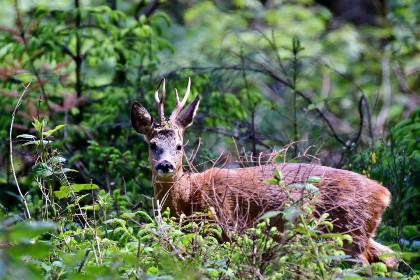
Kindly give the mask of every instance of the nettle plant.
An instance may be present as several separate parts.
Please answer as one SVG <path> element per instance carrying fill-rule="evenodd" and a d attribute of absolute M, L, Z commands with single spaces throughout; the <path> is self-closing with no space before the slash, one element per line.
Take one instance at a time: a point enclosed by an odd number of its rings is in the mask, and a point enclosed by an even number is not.
<path fill-rule="evenodd" d="M 59 148 L 54 146 L 53 136 L 67 125 L 62 124 L 58 125 L 52 129 L 46 130 L 47 122 L 44 120 L 40 121 L 34 117 L 33 125 L 37 135 L 25 134 L 18 135 L 16 139 L 22 139 L 26 142 L 21 147 L 30 146 L 35 146 L 35 163 L 32 167 L 32 172 L 34 179 L 41 193 L 41 201 L 38 200 L 38 196 L 35 195 L 33 199 L 29 196 L 31 212 L 40 213 L 42 219 L 47 220 L 51 218 L 54 220 L 60 219 L 62 212 L 62 207 L 56 202 L 58 200 L 72 196 L 77 192 L 84 190 L 91 190 L 99 188 L 94 184 L 70 184 L 69 172 L 77 172 L 76 170 L 65 167 L 66 162 L 66 158 L 62 156 Z M 81 199 L 81 197 L 74 201 L 78 203 Z M 72 208 L 67 205 L 67 209 Z"/>

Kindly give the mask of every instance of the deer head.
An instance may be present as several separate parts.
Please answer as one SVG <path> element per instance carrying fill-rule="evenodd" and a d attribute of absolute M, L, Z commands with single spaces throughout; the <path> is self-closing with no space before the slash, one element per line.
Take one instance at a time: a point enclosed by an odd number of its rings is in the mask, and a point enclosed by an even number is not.
<path fill-rule="evenodd" d="M 149 161 L 151 165 L 154 176 L 160 180 L 173 180 L 178 174 L 182 173 L 183 141 L 183 135 L 186 128 L 191 125 L 200 101 L 198 96 L 183 110 L 190 92 L 191 79 L 189 78 L 186 92 L 184 97 L 181 102 L 177 91 L 175 88 L 176 102 L 176 106 L 168 120 L 164 115 L 164 105 L 166 94 L 165 78 L 161 80 L 155 92 L 154 96 L 158 111 L 158 119 L 155 121 L 148 111 L 138 102 L 134 101 L 131 110 L 131 122 L 134 129 L 139 133 L 144 135 L 148 144 L 149 150 Z M 159 99 L 159 89 L 163 81 L 162 95 Z"/>

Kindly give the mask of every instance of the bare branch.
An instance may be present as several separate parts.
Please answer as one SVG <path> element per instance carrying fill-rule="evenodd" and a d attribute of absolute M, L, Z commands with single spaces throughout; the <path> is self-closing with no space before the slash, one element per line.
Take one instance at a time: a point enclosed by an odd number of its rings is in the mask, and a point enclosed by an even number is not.
<path fill-rule="evenodd" d="M 22 200 L 24 204 L 26 213 L 25 213 L 28 219 L 31 219 L 31 215 L 28 207 L 26 199 L 21 190 L 19 185 L 14 167 L 13 160 L 13 153 L 12 134 L 13 126 L 15 117 L 17 110 L 21 103 L 21 101 L 24 95 L 31 84 L 33 82 L 29 82 L 25 87 L 24 85 L 24 90 L 18 101 L 12 114 L 12 119 L 9 132 L 9 136 L 10 154 L 10 162 L 17 189 Z"/>

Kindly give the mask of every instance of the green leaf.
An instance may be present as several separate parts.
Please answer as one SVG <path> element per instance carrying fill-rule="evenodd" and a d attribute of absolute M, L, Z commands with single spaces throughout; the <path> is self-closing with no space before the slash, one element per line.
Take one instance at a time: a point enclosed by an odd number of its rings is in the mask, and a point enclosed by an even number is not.
<path fill-rule="evenodd" d="M 70 194 L 85 190 L 98 189 L 99 187 L 98 185 L 94 184 L 74 184 L 70 186 L 64 186 L 60 187 L 60 190 L 54 192 L 55 196 L 59 199 L 66 198 L 70 196 Z"/>
<path fill-rule="evenodd" d="M 165 13 L 161 12 L 156 12 L 158 13 L 154 13 L 150 18 L 151 21 L 153 21 L 160 18 L 161 19 L 163 19 L 166 23 L 168 27 L 172 24 L 171 23 L 169 16 Z"/>
<path fill-rule="evenodd" d="M 298 208 L 293 206 L 284 209 L 283 214 L 284 212 L 284 216 L 283 216 L 285 220 L 290 221 L 294 220 L 296 218 L 300 215 L 300 212 Z"/>
<path fill-rule="evenodd" d="M 65 168 L 64 167 L 62 171 L 63 173 L 72 172 L 78 172 L 78 171 L 74 169 Z"/>
<path fill-rule="evenodd" d="M 66 161 L 67 160 L 63 157 L 59 156 L 53 156 L 55 157 L 51 157 L 49 160 L 50 162 L 57 163 L 61 163 Z"/>
<path fill-rule="evenodd" d="M 43 258 L 48 256 L 50 252 L 50 251 L 53 247 L 49 244 L 45 242 L 38 242 L 34 244 L 23 243 L 25 244 L 19 244 L 12 247 L 8 249 L 9 254 L 18 258 L 18 257 L 25 256 L 29 256 L 35 258 Z"/>
<path fill-rule="evenodd" d="M 317 109 L 317 105 L 315 104 L 311 104 L 308 106 L 308 110 L 312 110 Z"/>
<path fill-rule="evenodd" d="M 308 183 L 306 184 L 301 184 L 295 183 L 297 184 L 292 184 L 287 186 L 287 188 L 301 188 L 306 190 L 310 193 L 314 194 L 318 194 L 320 189 L 313 185 Z"/>
<path fill-rule="evenodd" d="M 22 239 L 27 239 L 32 238 L 45 233 L 50 232 L 57 228 L 58 227 L 56 223 L 50 222 L 38 222 L 30 221 L 30 222 L 18 224 L 10 229 L 9 239 L 13 242 L 18 241 Z"/>
<path fill-rule="evenodd" d="M 46 145 L 53 142 L 54 141 L 42 140 L 38 140 L 34 141 L 31 141 L 27 142 L 21 146 L 35 145 L 34 144 L 38 146 L 42 143 L 44 145 Z"/>
<path fill-rule="evenodd" d="M 32 119 L 34 119 L 34 123 L 32 123 L 35 128 L 38 132 L 41 132 L 42 130 L 42 126 L 41 122 L 37 121 L 39 120 L 35 118 Z"/>
<path fill-rule="evenodd" d="M 313 183 L 318 183 L 322 181 L 323 180 L 319 177 L 317 176 L 314 176 L 307 178 L 306 183 L 310 184 Z"/>
<path fill-rule="evenodd" d="M 276 179 L 270 179 L 272 180 L 268 180 L 262 181 L 262 183 L 267 184 L 275 185 L 279 183 L 280 182 Z"/>
<path fill-rule="evenodd" d="M 32 139 L 36 139 L 36 137 L 32 135 L 28 134 L 20 134 L 22 135 L 18 135 L 17 138 Z"/>
<path fill-rule="evenodd" d="M 152 266 L 153 267 L 149 267 L 147 271 L 147 275 L 148 274 L 156 275 L 158 273 L 158 269 L 157 268 Z"/>
<path fill-rule="evenodd" d="M 77 198 L 75 202 L 76 203 L 77 203 L 84 198 L 89 195 L 91 194 L 88 193 L 83 195 L 82 195 Z"/>
<path fill-rule="evenodd" d="M 280 171 L 277 167 L 276 170 L 274 172 L 274 177 L 278 182 L 282 181 L 283 176 L 281 170 Z"/>
<path fill-rule="evenodd" d="M 61 125 L 56 126 L 54 129 L 44 132 L 43 131 L 43 135 L 47 136 L 48 137 L 50 136 L 57 131 L 62 128 L 66 126 L 66 125 L 61 124 Z"/>
<path fill-rule="evenodd" d="M 303 188 L 303 185 L 298 183 L 295 183 L 293 184 L 288 185 L 285 187 L 290 188 Z"/>
<path fill-rule="evenodd" d="M 383 254 L 379 256 L 379 259 L 381 259 L 394 256 L 398 256 L 405 260 L 409 261 L 412 258 L 416 257 L 420 257 L 420 253 L 412 252 L 392 252 L 394 253 L 389 253 Z"/>
<path fill-rule="evenodd" d="M 320 258 L 323 260 L 333 260 L 340 261 L 345 260 L 349 258 L 351 258 L 351 256 L 349 255 L 327 255 L 329 256 L 324 256 Z"/>
<path fill-rule="evenodd" d="M 346 240 L 350 242 L 353 240 L 351 236 L 347 234 L 331 233 L 327 233 L 329 234 L 322 234 L 318 236 L 321 238 L 332 238 L 337 239 Z"/>
<path fill-rule="evenodd" d="M 53 175 L 53 172 L 51 167 L 45 163 L 38 163 L 32 167 L 32 170 L 34 174 L 34 176 L 42 178 L 45 178 L 50 176 Z"/>
<path fill-rule="evenodd" d="M 142 216 L 146 218 L 151 222 L 154 223 L 154 220 L 145 212 L 140 210 L 133 213 L 126 213 L 122 214 L 121 218 L 133 218 L 137 216 Z"/>
<path fill-rule="evenodd" d="M 94 211 L 92 210 L 98 211 L 100 209 L 100 205 L 94 204 L 96 205 L 89 205 L 82 207 L 81 208 L 81 209 L 86 210 L 90 210 Z"/>
<path fill-rule="evenodd" d="M 284 212 L 279 210 L 278 210 L 276 211 L 270 211 L 262 215 L 259 219 L 259 220 L 263 220 L 272 218 L 277 216 L 282 213 Z"/>

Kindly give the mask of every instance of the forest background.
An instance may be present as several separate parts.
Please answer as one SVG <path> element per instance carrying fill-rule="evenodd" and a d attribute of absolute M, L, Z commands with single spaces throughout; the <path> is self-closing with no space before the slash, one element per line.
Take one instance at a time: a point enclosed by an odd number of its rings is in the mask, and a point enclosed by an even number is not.
<path fill-rule="evenodd" d="M 203 226 L 191 225 L 192 236 L 170 219 L 157 221 L 152 210 L 151 170 L 147 158 L 147 144 L 130 126 L 129 113 L 132 102 L 136 99 L 151 112 L 156 113 L 153 94 L 161 78 L 165 76 L 169 93 L 166 108 L 173 108 L 175 103 L 173 88 L 185 89 L 189 76 L 192 80 L 192 98 L 199 94 L 202 101 L 193 125 L 186 131 L 186 155 L 194 155 L 193 163 L 200 170 L 210 167 L 221 154 L 232 154 L 232 167 L 240 159 L 255 160 L 260 153 L 268 154 L 288 147 L 287 154 L 277 160 L 308 162 L 352 170 L 379 181 L 391 191 L 393 198 L 390 208 L 386 210 L 376 238 L 401 253 L 400 276 L 414 277 L 420 269 L 418 254 L 420 246 L 420 2 L 415 0 L 358 1 L 266 0 L 203 1 L 107 0 L 41 1 L 3 0 L 0 12 L 0 138 L 0 278 L 11 279 L 24 275 L 35 278 L 102 278 L 118 276 L 131 278 L 184 277 L 236 278 L 287 277 L 292 261 L 288 260 L 283 267 L 262 253 L 257 259 L 262 263 L 251 262 L 246 267 L 239 264 L 256 259 L 254 254 L 234 257 L 226 247 L 196 236 L 203 234 Z M 382 267 L 355 270 L 340 258 L 328 258 L 325 267 L 336 267 L 327 271 L 336 277 L 376 275 L 390 276 Z M 307 264 L 294 269 L 308 273 L 314 260 L 308 257 Z M 244 241 L 242 251 L 250 244 Z"/>

